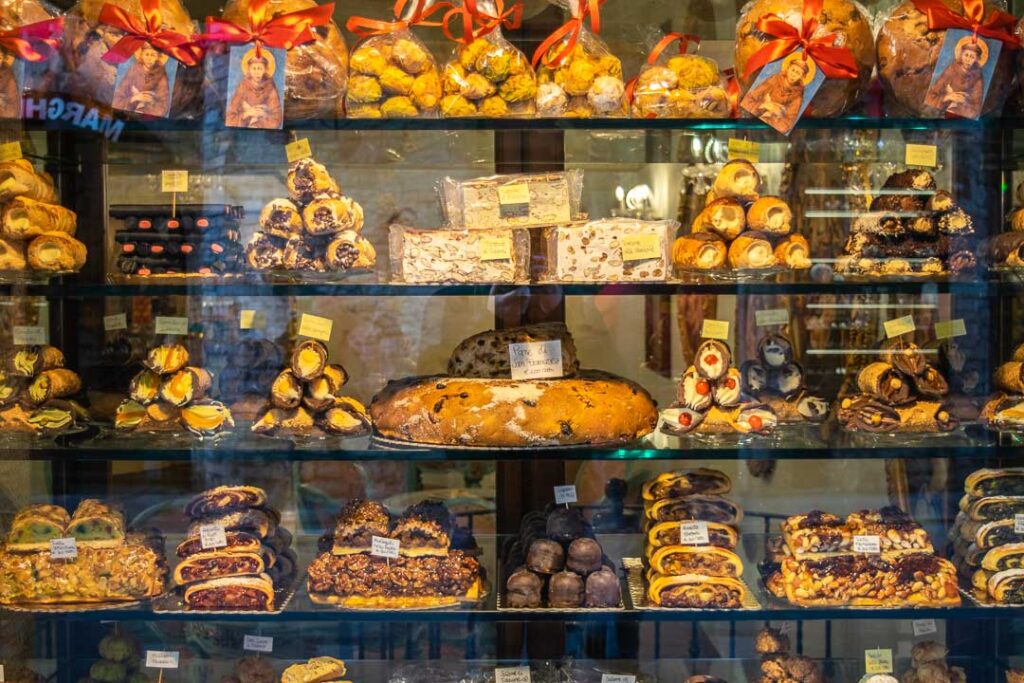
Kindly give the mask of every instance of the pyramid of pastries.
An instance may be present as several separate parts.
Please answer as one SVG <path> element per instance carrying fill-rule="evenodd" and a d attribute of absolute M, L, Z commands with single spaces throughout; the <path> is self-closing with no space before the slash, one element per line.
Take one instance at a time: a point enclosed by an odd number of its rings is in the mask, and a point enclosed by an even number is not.
<path fill-rule="evenodd" d="M 1024 427 L 1024 343 L 1015 348 L 1009 361 L 1000 365 L 996 370 L 994 380 L 997 390 L 981 411 L 981 417 L 991 428 L 1002 430 L 1016 430 Z"/>
<path fill-rule="evenodd" d="M 194 610 L 241 610 L 272 611 L 275 606 L 275 588 L 286 584 L 295 576 L 297 559 L 291 547 L 292 534 L 280 525 L 280 512 L 269 506 L 265 490 L 250 486 L 219 486 L 196 495 L 185 504 L 184 512 L 190 522 L 186 538 L 176 548 L 179 561 L 173 572 L 174 584 L 182 589 L 185 606 Z M 223 530 L 223 540 L 204 535 L 204 526 L 207 532 Z"/>
<path fill-rule="evenodd" d="M 77 271 L 84 265 L 87 253 L 85 245 L 74 237 L 77 227 L 77 214 L 59 205 L 52 178 L 46 173 L 37 172 L 27 159 L 19 159 L 0 163 L 0 271 L 41 271 L 56 272 Z"/>
<path fill-rule="evenodd" d="M 349 378 L 347 371 L 340 365 L 328 363 L 328 351 L 321 342 L 307 338 L 297 345 L 290 358 L 290 365 L 279 372 L 271 384 L 269 402 L 270 406 L 250 429 L 259 434 L 305 435 L 328 434 L 355 436 L 367 434 L 370 425 L 369 416 L 364 406 L 354 398 L 340 395 Z"/>
<path fill-rule="evenodd" d="M 781 334 L 767 334 L 758 342 L 756 359 L 744 362 L 740 370 L 742 391 L 768 407 L 777 415 L 780 423 L 823 422 L 829 416 L 829 405 L 824 399 L 808 393 L 804 386 L 804 373 L 802 367 L 793 360 L 793 344 Z"/>
<path fill-rule="evenodd" d="M 777 629 L 766 627 L 757 633 L 755 640 L 755 651 L 761 655 L 760 676 L 755 683 L 822 683 L 823 679 L 821 670 L 815 662 L 806 656 L 790 654 L 790 640 L 786 634 Z"/>
<path fill-rule="evenodd" d="M 677 268 L 690 271 L 753 270 L 777 267 L 799 269 L 810 268 L 810 249 L 806 239 L 793 231 L 793 216 L 790 207 L 779 197 L 762 194 L 762 179 L 754 164 L 743 160 L 734 160 L 725 164 L 715 178 L 704 208 L 692 222 L 690 234 L 678 237 L 672 249 L 673 260 Z"/>
<path fill-rule="evenodd" d="M 922 169 L 913 169 L 891 174 L 871 202 L 869 211 L 856 217 L 836 267 L 838 272 L 868 275 L 936 275 L 961 272 L 976 267 L 976 259 L 970 237 L 974 232 L 973 220 L 955 201 L 950 192 L 939 189 L 932 174 Z"/>
<path fill-rule="evenodd" d="M 960 510 L 950 531 L 953 550 L 952 557 L 964 576 L 970 579 L 976 598 L 988 603 L 1023 605 L 1024 601 L 1024 533 L 1017 532 L 1024 521 L 1024 468 L 979 469 L 965 479 L 965 493 L 959 503 Z"/>
<path fill-rule="evenodd" d="M 142 670 L 144 662 L 142 649 L 139 643 L 131 634 L 119 629 L 115 625 L 114 629 L 108 633 L 99 641 L 98 652 L 101 658 L 90 665 L 88 681 L 112 681 L 116 680 L 134 683 L 148 683 L 149 679 Z"/>
<path fill-rule="evenodd" d="M 259 216 L 259 228 L 245 248 L 246 262 L 255 271 L 283 271 L 340 272 L 373 268 L 376 262 L 376 253 L 372 245 L 361 233 L 364 222 L 363 208 L 356 202 L 342 193 L 340 187 L 323 165 L 310 158 L 304 158 L 292 164 L 287 177 L 288 198 L 274 199 L 264 207 Z"/>
<path fill-rule="evenodd" d="M 148 352 L 144 367 L 129 383 L 129 397 L 120 404 L 115 415 L 115 427 L 119 430 L 141 432 L 173 432 L 183 427 L 197 436 L 211 436 L 234 427 L 234 422 L 230 409 L 223 404 L 209 398 L 213 377 L 210 372 L 202 368 L 189 365 L 189 352 L 182 344 L 168 344 L 155 347 Z"/>
<path fill-rule="evenodd" d="M 731 489 L 731 479 L 718 470 L 699 468 L 664 473 L 646 482 L 642 489 L 646 537 L 644 560 L 646 567 L 647 599 L 651 604 L 662 607 L 699 608 L 739 608 L 748 598 L 748 589 L 742 580 L 743 562 L 735 551 L 739 541 L 738 525 L 744 515 L 740 505 L 724 497 Z M 699 526 L 707 530 L 707 542 L 694 543 L 683 535 L 682 522 L 702 522 Z"/>
<path fill-rule="evenodd" d="M 461 533 L 447 507 L 440 500 L 426 500 L 411 506 L 395 521 L 380 502 L 353 499 L 340 512 L 332 535 L 322 539 L 321 551 L 310 565 L 307 576 L 307 590 L 313 602 L 347 607 L 408 608 L 450 605 L 465 600 L 477 600 L 482 594 L 481 567 L 476 559 L 461 550 L 453 549 L 453 540 Z M 391 559 L 371 554 L 374 537 L 399 540 L 399 557 Z"/>
<path fill-rule="evenodd" d="M 911 651 L 912 668 L 905 672 L 901 678 L 901 683 L 966 683 L 967 679 L 965 671 L 962 667 L 950 666 L 947 661 L 948 650 L 945 646 L 935 641 L 929 641 L 916 642 Z"/>
<path fill-rule="evenodd" d="M 11 432 L 23 432 L 36 433 L 67 428 L 90 418 L 87 410 L 71 398 L 82 390 L 81 378 L 73 371 L 64 367 L 65 361 L 62 351 L 51 345 L 37 346 L 26 346 L 10 352 L 6 357 L 0 370 L 0 429 Z"/>
<path fill-rule="evenodd" d="M 504 559 L 505 591 L 505 606 L 512 608 L 539 608 L 618 607 L 621 603 L 621 590 L 619 578 L 579 508 L 555 507 L 544 513 L 536 513 L 524 516 L 518 535 L 507 548 Z"/>
<path fill-rule="evenodd" d="M 127 531 L 123 515 L 103 502 L 86 498 L 71 515 L 63 507 L 49 504 L 31 505 L 19 511 L 12 522 L 4 543 L 0 548 L 0 604 L 43 604 L 98 603 L 139 600 L 160 595 L 165 588 L 166 568 L 159 544 Z M 78 557 L 73 561 L 51 558 L 51 540 L 74 539 Z"/>
<path fill-rule="evenodd" d="M 872 362 L 860 369 L 856 377 L 857 393 L 841 399 L 836 414 L 839 422 L 847 431 L 922 433 L 953 431 L 960 422 L 943 400 L 950 390 L 944 375 L 934 366 L 929 363 L 922 349 L 912 342 L 890 339 L 882 347 L 881 360 Z"/>
<path fill-rule="evenodd" d="M 747 434 L 769 434 L 779 422 L 776 413 L 767 405 L 751 401 L 743 392 L 741 372 L 733 365 L 732 354 L 727 343 L 717 339 L 705 339 L 697 349 L 694 361 L 682 375 L 677 388 L 677 401 L 662 413 L 662 430 L 669 434 L 680 435 L 692 433 L 709 434 L 726 434 L 735 432 Z"/>

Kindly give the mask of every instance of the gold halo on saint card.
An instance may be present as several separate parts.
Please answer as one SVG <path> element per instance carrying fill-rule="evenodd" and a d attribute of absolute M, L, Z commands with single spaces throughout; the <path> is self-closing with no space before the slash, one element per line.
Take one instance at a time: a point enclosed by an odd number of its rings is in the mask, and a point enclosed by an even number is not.
<path fill-rule="evenodd" d="M 267 77 L 273 77 L 276 67 L 276 61 L 272 53 L 265 49 L 261 51 L 260 57 L 266 61 L 267 66 L 266 73 Z M 247 72 L 249 64 L 252 60 L 256 58 L 257 49 L 254 47 L 245 53 L 241 60 L 241 65 L 243 72 Z"/>
<path fill-rule="evenodd" d="M 984 67 L 988 60 L 989 56 L 989 50 L 988 46 L 984 40 L 976 38 L 971 34 L 960 39 L 957 43 L 955 49 L 955 56 L 958 61 L 961 53 L 964 46 L 972 43 L 976 44 L 980 52 L 977 62 L 979 68 Z"/>
<path fill-rule="evenodd" d="M 805 87 L 810 84 L 813 80 L 817 70 L 814 60 L 810 58 L 805 59 L 803 51 L 799 51 L 793 53 L 784 59 L 780 72 L 785 72 L 791 63 L 798 60 L 802 62 L 807 67 L 805 76 L 802 82 Z"/>

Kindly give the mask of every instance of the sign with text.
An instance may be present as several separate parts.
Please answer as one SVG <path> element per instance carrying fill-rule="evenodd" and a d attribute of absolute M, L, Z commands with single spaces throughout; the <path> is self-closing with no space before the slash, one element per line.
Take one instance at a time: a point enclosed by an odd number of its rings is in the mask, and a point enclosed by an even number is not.
<path fill-rule="evenodd" d="M 216 524 L 209 524 L 200 526 L 200 537 L 201 547 L 205 550 L 227 547 L 227 542 L 225 529 L 222 525 Z"/>
<path fill-rule="evenodd" d="M 967 335 L 964 319 L 954 319 L 956 320 L 936 322 L 934 325 L 936 339 L 944 339 Z"/>
<path fill-rule="evenodd" d="M 188 335 L 188 317 L 156 316 L 155 321 L 155 334 Z"/>
<path fill-rule="evenodd" d="M 685 521 L 680 523 L 680 544 L 685 545 L 710 545 L 707 521 Z"/>
<path fill-rule="evenodd" d="M 529 666 L 521 666 L 519 667 L 501 667 L 495 669 L 495 683 L 531 683 L 531 672 Z"/>
<path fill-rule="evenodd" d="M 565 505 L 577 502 L 577 493 L 575 485 L 562 485 L 560 486 L 555 486 L 554 491 L 555 503 L 559 505 Z"/>
<path fill-rule="evenodd" d="M 658 235 L 652 234 L 644 235 L 631 235 L 622 237 L 621 241 L 622 255 L 623 261 L 629 262 L 634 261 L 661 258 L 664 254 L 661 240 Z"/>
<path fill-rule="evenodd" d="M 701 338 L 706 338 L 724 340 L 728 340 L 730 324 L 728 321 L 705 319 L 702 324 Z"/>
<path fill-rule="evenodd" d="M 161 174 L 161 191 L 167 193 L 183 193 L 188 191 L 188 186 L 189 174 L 187 170 L 163 170 Z"/>
<path fill-rule="evenodd" d="M 13 326 L 12 332 L 13 344 L 18 346 L 25 345 L 45 345 L 47 342 L 46 328 L 39 326 Z"/>
<path fill-rule="evenodd" d="M 333 325 L 333 320 L 326 318 L 304 313 L 300 319 L 299 335 L 308 337 L 326 342 L 330 341 Z"/>
<path fill-rule="evenodd" d="M 516 343 L 509 344 L 509 350 L 511 369 L 511 379 L 516 380 L 521 380 L 547 378 L 559 378 L 563 376 L 563 367 L 561 341 L 556 339 L 551 341 Z"/>
<path fill-rule="evenodd" d="M 908 315 L 902 317 L 886 321 L 883 324 L 885 332 L 887 338 L 893 338 L 915 331 L 916 327 L 912 316 Z"/>
<path fill-rule="evenodd" d="M 873 554 L 878 554 L 881 552 L 880 541 L 880 537 L 875 535 L 855 535 L 853 538 L 853 552 Z"/>
<path fill-rule="evenodd" d="M 175 651 L 153 651 L 147 650 L 145 664 L 146 668 L 173 669 L 177 669 L 179 665 L 179 652 Z"/>
<path fill-rule="evenodd" d="M 876 649 L 865 651 L 865 669 L 867 674 L 883 674 L 892 673 L 893 669 L 893 654 L 891 649 Z"/>
<path fill-rule="evenodd" d="M 913 636 L 918 637 L 937 633 L 937 627 L 934 619 L 919 619 L 912 621 Z"/>
<path fill-rule="evenodd" d="M 937 147 L 933 145 L 907 144 L 905 147 L 905 164 L 910 165 L 930 167 L 933 168 L 937 166 Z"/>
<path fill-rule="evenodd" d="M 267 637 L 252 635 L 245 635 L 243 641 L 243 650 L 264 653 L 271 653 L 273 650 L 273 637 Z"/>
<path fill-rule="evenodd" d="M 52 559 L 63 559 L 72 560 L 76 559 L 78 555 L 77 550 L 77 543 L 75 538 L 71 537 L 69 538 L 61 538 L 51 539 L 49 543 L 51 556 Z"/>
<path fill-rule="evenodd" d="M 755 322 L 757 327 L 772 326 L 779 326 L 788 324 L 790 320 L 788 309 L 781 308 L 779 309 L 765 309 L 755 311 Z"/>
<path fill-rule="evenodd" d="M 285 149 L 287 161 L 293 163 L 302 159 L 311 157 L 312 154 L 308 138 L 303 138 L 287 144 Z"/>
<path fill-rule="evenodd" d="M 757 164 L 760 160 L 760 143 L 754 142 L 753 141 L 730 138 L 727 143 L 728 160 L 745 160 Z"/>
<path fill-rule="evenodd" d="M 389 559 L 396 559 L 399 557 L 400 545 L 400 541 L 396 539 L 392 539 L 378 536 L 372 536 L 371 543 L 371 555 L 382 557 Z"/>
<path fill-rule="evenodd" d="M 103 317 L 104 328 L 106 331 L 127 330 L 127 317 L 125 313 L 120 313 Z"/>

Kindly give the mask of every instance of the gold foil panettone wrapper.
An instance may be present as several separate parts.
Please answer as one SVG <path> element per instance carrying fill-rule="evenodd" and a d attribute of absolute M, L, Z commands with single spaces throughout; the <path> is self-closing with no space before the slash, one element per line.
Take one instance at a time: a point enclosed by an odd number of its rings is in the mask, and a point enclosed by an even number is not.
<path fill-rule="evenodd" d="M 699 48 L 700 40 L 698 36 L 668 32 L 652 49 L 637 78 L 628 84 L 626 92 L 633 118 L 726 118 L 730 116 L 732 108 L 723 77 L 716 61 L 700 55 L 687 53 L 689 46 Z"/>

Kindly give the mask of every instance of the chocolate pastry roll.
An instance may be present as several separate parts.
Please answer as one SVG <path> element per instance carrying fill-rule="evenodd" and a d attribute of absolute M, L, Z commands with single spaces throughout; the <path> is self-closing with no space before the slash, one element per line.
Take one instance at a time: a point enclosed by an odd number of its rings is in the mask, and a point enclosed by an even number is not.
<path fill-rule="evenodd" d="M 937 401 L 920 400 L 908 405 L 896 407 L 900 420 L 900 424 L 897 430 L 903 432 L 941 432 L 952 431 L 959 425 L 959 421 L 945 405 Z"/>
<path fill-rule="evenodd" d="M 329 235 L 344 231 L 353 231 L 357 233 L 362 229 L 364 220 L 362 207 L 350 198 L 319 197 L 310 202 L 303 210 L 302 217 L 306 233 L 313 236 Z"/>
<path fill-rule="evenodd" d="M 326 245 L 325 252 L 326 263 L 331 268 L 337 270 L 364 269 L 373 267 L 376 262 L 376 251 L 369 241 L 350 229 L 340 233 Z"/>
<path fill-rule="evenodd" d="M 743 574 L 743 562 L 732 550 L 713 546 L 698 546 L 670 545 L 659 548 L 650 558 L 651 571 L 661 575 L 674 576 L 689 574 L 701 574 L 711 576 L 727 576 L 738 578 Z"/>
<path fill-rule="evenodd" d="M 748 203 L 756 201 L 760 195 L 761 177 L 753 163 L 745 160 L 733 160 L 726 163 L 719 172 L 715 179 L 710 195 L 714 198 L 734 198 L 743 203 Z"/>
<path fill-rule="evenodd" d="M 263 208 L 259 217 L 259 225 L 262 230 L 275 237 L 286 239 L 301 233 L 303 229 L 302 217 L 297 207 L 290 201 L 286 199 L 274 199 Z"/>
<path fill-rule="evenodd" d="M 682 407 L 677 405 L 662 411 L 662 431 L 675 435 L 683 435 L 695 431 L 701 424 L 705 417 L 705 413 L 690 408 Z"/>
<path fill-rule="evenodd" d="M 290 363 L 291 370 L 295 377 L 303 381 L 308 381 L 320 376 L 327 364 L 328 353 L 324 345 L 319 341 L 311 339 L 306 339 L 299 344 L 292 353 Z"/>
<path fill-rule="evenodd" d="M 187 537 L 200 537 L 200 528 L 204 525 L 216 524 L 224 527 L 226 531 L 242 531 L 263 539 L 272 535 L 276 529 L 276 524 L 266 510 L 251 508 L 211 514 L 201 518 L 195 518 L 188 528 Z"/>
<path fill-rule="evenodd" d="M 379 502 L 360 499 L 353 499 L 343 508 L 338 517 L 334 528 L 332 554 L 343 555 L 365 552 L 371 548 L 373 536 L 388 537 L 390 525 L 390 516 L 386 508 Z"/>
<path fill-rule="evenodd" d="M 551 539 L 560 543 L 569 543 L 574 539 L 588 535 L 588 526 L 579 509 L 573 508 L 556 507 L 547 517 L 546 528 L 546 535 Z"/>
<path fill-rule="evenodd" d="M 905 375 L 918 375 L 924 372 L 927 367 L 927 359 L 918 346 L 912 342 L 904 341 L 897 339 L 887 341 L 882 345 L 883 355 L 883 360 Z"/>
<path fill-rule="evenodd" d="M 702 467 L 694 469 L 673 471 L 660 474 L 645 483 L 642 488 L 642 499 L 648 501 L 652 501 L 670 497 L 702 493 L 707 494 L 721 494 L 728 493 L 731 489 L 731 480 L 726 474 L 717 470 Z"/>
<path fill-rule="evenodd" d="M 999 388 L 1016 395 L 1024 394 L 1024 363 L 1017 361 L 1010 361 L 999 366 L 995 373 L 995 384 Z"/>
<path fill-rule="evenodd" d="M 603 566 L 600 570 L 592 573 L 587 577 L 585 587 L 585 607 L 618 607 L 621 603 L 621 587 L 617 574 L 607 566 Z"/>
<path fill-rule="evenodd" d="M 741 380 L 740 371 L 733 367 L 730 367 L 725 376 L 720 379 L 714 384 L 713 389 L 714 402 L 719 406 L 724 407 L 731 407 L 737 405 L 741 399 Z"/>
<path fill-rule="evenodd" d="M 669 576 L 656 575 L 650 582 L 647 594 L 648 601 L 652 604 L 662 607 L 693 608 L 741 608 L 747 597 L 747 591 L 743 583 L 733 577 L 714 577 L 696 574 Z"/>
<path fill-rule="evenodd" d="M 150 350 L 144 363 L 147 368 L 160 375 L 164 375 L 176 372 L 186 366 L 189 360 L 188 350 L 183 345 L 175 344 L 158 346 Z"/>
<path fill-rule="evenodd" d="M 173 571 L 173 583 L 180 586 L 222 577 L 263 574 L 267 568 L 262 555 L 258 552 L 226 552 L 218 549 L 196 553 L 180 561 Z"/>
<path fill-rule="evenodd" d="M 972 539 L 973 545 L 980 549 L 988 550 L 1011 543 L 1020 542 L 1020 535 L 1015 533 L 1015 519 L 1009 518 L 981 523 L 974 532 Z"/>
<path fill-rule="evenodd" d="M 284 409 L 291 409 L 299 406 L 303 398 L 303 385 L 290 369 L 286 369 L 277 375 L 271 386 L 270 401 L 272 406 Z"/>
<path fill-rule="evenodd" d="M 1013 467 L 1011 468 L 983 468 L 975 471 L 968 475 L 965 481 L 965 491 L 968 495 L 978 498 L 993 495 L 1024 495 L 1024 467 Z"/>
<path fill-rule="evenodd" d="M 766 195 L 760 197 L 752 203 L 747 212 L 747 222 L 751 230 L 763 231 L 772 235 L 783 236 L 790 234 L 792 230 L 792 212 L 788 204 L 779 197 Z"/>
<path fill-rule="evenodd" d="M 778 424 L 778 417 L 770 408 L 764 405 L 750 404 L 741 407 L 732 426 L 736 431 L 746 434 L 770 434 Z"/>
<path fill-rule="evenodd" d="M 191 609 L 200 610 L 250 610 L 272 611 L 274 606 L 274 587 L 269 575 L 262 574 L 258 576 L 234 576 L 201 581 L 191 584 L 185 589 L 183 597 L 186 606 Z"/>
<path fill-rule="evenodd" d="M 555 608 L 573 608 L 582 606 L 585 593 L 585 585 L 583 579 L 577 574 L 566 570 L 553 575 L 549 580 L 548 591 L 548 598 L 549 606 Z"/>
<path fill-rule="evenodd" d="M 428 499 L 409 507 L 397 521 L 389 536 L 401 542 L 401 554 L 410 557 L 419 557 L 427 555 L 446 556 L 451 543 L 450 539 L 454 524 L 451 514 L 446 506 L 440 500 Z"/>
<path fill-rule="evenodd" d="M 36 406 L 52 399 L 64 398 L 78 393 L 81 389 L 81 380 L 75 372 L 65 368 L 59 368 L 44 371 L 35 378 L 27 388 L 27 399 Z"/>
<path fill-rule="evenodd" d="M 195 495 L 186 504 L 184 508 L 185 515 L 192 519 L 198 519 L 227 512 L 262 507 L 267 503 L 267 497 L 265 491 L 259 487 L 236 485 L 238 486 L 219 486 Z"/>
<path fill-rule="evenodd" d="M 48 232 L 32 239 L 27 248 L 27 259 L 30 267 L 35 270 L 58 272 L 63 271 L 78 271 L 85 263 L 87 255 L 86 245 L 65 233 L 59 232 Z"/>
<path fill-rule="evenodd" d="M 710 201 L 695 219 L 691 227 L 691 233 L 696 234 L 707 232 L 711 232 L 718 235 L 727 241 L 731 241 L 741 234 L 746 228 L 746 216 L 742 205 L 737 200 L 730 198 L 723 198 Z"/>
<path fill-rule="evenodd" d="M 57 199 L 52 181 L 48 175 L 37 173 L 29 160 L 25 159 L 20 159 L 11 161 L 0 163 L 0 203 L 5 203 L 17 197 L 21 197 L 49 204 L 55 204 Z"/>
<path fill-rule="evenodd" d="M 698 411 L 704 411 L 712 405 L 714 398 L 712 381 L 698 373 L 695 367 L 691 366 L 684 373 L 677 387 L 677 399 L 682 406 Z"/>
<path fill-rule="evenodd" d="M 727 245 L 715 232 L 699 232 L 698 233 L 682 236 L 677 239 L 673 246 L 673 261 L 677 267 L 701 270 L 716 270 L 725 266 L 727 258 Z"/>
<path fill-rule="evenodd" d="M 33 377 L 44 371 L 64 367 L 65 360 L 62 352 L 55 347 L 47 345 L 40 346 L 28 346 L 19 348 L 8 355 L 5 364 L 8 372 L 12 375 L 19 377 Z"/>
<path fill-rule="evenodd" d="M 873 212 L 890 212 L 898 214 L 914 213 L 924 211 L 926 204 L 926 196 L 922 194 L 907 194 L 884 190 L 872 199 L 869 210 Z"/>
<path fill-rule="evenodd" d="M 599 543 L 592 538 L 577 538 L 570 543 L 566 559 L 565 566 L 569 570 L 585 576 L 600 569 L 602 565 L 603 551 Z"/>
<path fill-rule="evenodd" d="M 913 400 L 912 386 L 905 376 L 888 363 L 879 361 L 871 363 L 860 370 L 857 376 L 857 386 L 860 391 L 873 397 L 888 405 L 900 405 Z"/>
<path fill-rule="evenodd" d="M 869 400 L 860 404 L 854 414 L 851 421 L 847 424 L 848 428 L 855 430 L 879 433 L 884 432 L 890 432 L 898 430 L 901 424 L 901 414 L 895 409 L 874 400 Z"/>
<path fill-rule="evenodd" d="M 694 366 L 699 376 L 712 380 L 717 380 L 725 376 L 731 364 L 731 351 L 725 342 L 715 339 L 707 339 L 701 343 L 695 354 Z"/>
<path fill-rule="evenodd" d="M 1010 232 L 1000 234 L 991 238 L 988 243 L 988 254 L 990 264 L 996 266 L 1003 265 L 1013 267 L 1024 267 L 1024 232 Z"/>
<path fill-rule="evenodd" d="M 24 240 L 48 233 L 63 233 L 73 237 L 77 226 L 77 215 L 72 211 L 59 205 L 40 202 L 24 197 L 16 197 L 7 203 L 0 214 L 0 235 L 8 239 Z"/>
<path fill-rule="evenodd" d="M 5 271 L 21 271 L 26 269 L 27 263 L 25 256 L 25 251 L 23 243 L 13 240 L 0 239 L 0 270 Z"/>
<path fill-rule="evenodd" d="M 981 565 L 984 570 L 995 573 L 1009 569 L 1024 568 L 1024 542 L 1019 542 L 1015 543 L 1009 543 L 987 550 L 982 560 Z"/>
<path fill-rule="evenodd" d="M 736 526 L 743 519 L 743 511 L 739 504 L 720 496 L 712 495 L 695 494 L 693 495 L 664 499 L 657 501 L 647 509 L 646 515 L 649 520 L 657 522 L 671 521 L 675 522 L 697 520 Z"/>
<path fill-rule="evenodd" d="M 565 555 L 561 544 L 549 539 L 537 539 L 530 544 L 527 555 L 526 564 L 529 569 L 540 574 L 553 574 L 563 570 L 565 561 Z"/>
<path fill-rule="evenodd" d="M 938 218 L 938 230 L 940 233 L 953 235 L 965 235 L 974 233 L 973 219 L 960 208 L 956 208 L 948 212 L 941 214 Z"/>
<path fill-rule="evenodd" d="M 543 580 L 535 574 L 525 568 L 519 568 L 510 575 L 506 583 L 506 601 L 508 607 L 517 608 L 536 608 L 541 606 L 542 598 Z"/>
<path fill-rule="evenodd" d="M 296 202 L 303 204 L 310 202 L 314 197 L 322 195 L 335 196 L 340 195 L 340 188 L 324 166 L 310 158 L 305 158 L 293 164 L 289 171 L 286 182 L 290 197 Z"/>
<path fill-rule="evenodd" d="M 772 390 L 785 397 L 789 397 L 798 393 L 803 387 L 803 381 L 804 375 L 801 366 L 794 362 L 788 362 L 780 367 L 777 371 L 769 373 L 769 385 Z"/>
<path fill-rule="evenodd" d="M 804 236 L 797 234 L 791 234 L 775 246 L 774 255 L 777 262 L 793 269 L 805 269 L 811 267 L 810 250 L 809 244 Z"/>
<path fill-rule="evenodd" d="M 322 257 L 320 246 L 303 238 L 292 238 L 287 241 L 282 251 L 282 262 L 285 269 L 318 272 L 326 272 L 326 263 Z"/>
<path fill-rule="evenodd" d="M 227 543 L 225 547 L 216 549 L 220 552 L 231 553 L 261 553 L 263 547 L 258 538 L 246 532 L 232 531 L 224 533 Z M 176 546 L 176 553 L 179 558 L 185 558 L 208 551 L 203 549 L 200 537 L 196 536 L 187 538 Z"/>
<path fill-rule="evenodd" d="M 182 407 L 205 397 L 212 386 L 212 376 L 205 368 L 191 367 L 186 367 L 164 379 L 160 386 L 159 394 L 161 399 L 175 406 Z"/>
<path fill-rule="evenodd" d="M 765 233 L 757 231 L 747 231 L 738 236 L 730 245 L 728 251 L 728 263 L 735 269 L 761 269 L 776 266 L 776 261 L 773 248 Z"/>
<path fill-rule="evenodd" d="M 933 175 L 928 171 L 921 169 L 909 169 L 897 173 L 891 174 L 883 184 L 883 189 L 911 189 L 920 191 L 935 190 L 937 186 Z"/>
<path fill-rule="evenodd" d="M 681 541 L 680 534 L 680 523 L 676 521 L 668 521 L 658 523 L 651 527 L 647 535 L 647 544 L 650 550 L 672 545 L 679 545 Z M 739 535 L 735 528 L 726 524 L 711 522 L 706 522 L 708 529 L 709 545 L 733 550 L 737 547 L 739 540 Z"/>
<path fill-rule="evenodd" d="M 284 267 L 284 241 L 277 242 L 265 233 L 257 232 L 253 236 L 245 248 L 245 258 L 249 267 L 255 270 L 267 270 L 280 269 Z"/>
<path fill-rule="evenodd" d="M 1024 605 L 1024 568 L 1014 568 L 1001 571 L 992 575 L 989 579 L 987 586 L 988 594 L 999 603 L 1010 605 Z"/>
<path fill-rule="evenodd" d="M 920 395 L 930 398 L 940 398 L 949 393 L 949 386 L 943 374 L 933 366 L 928 365 L 923 373 L 912 377 L 912 380 L 915 388 Z"/>
<path fill-rule="evenodd" d="M 972 501 L 967 508 L 967 515 L 971 520 L 986 521 L 1009 518 L 1019 514 L 1024 514 L 1024 496 L 989 496 Z"/>

